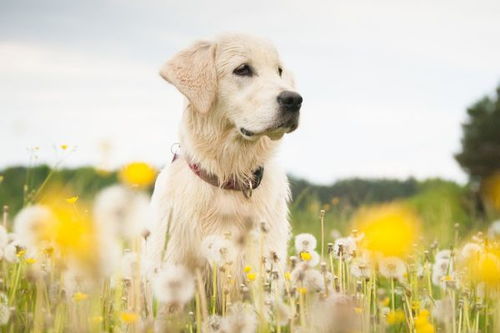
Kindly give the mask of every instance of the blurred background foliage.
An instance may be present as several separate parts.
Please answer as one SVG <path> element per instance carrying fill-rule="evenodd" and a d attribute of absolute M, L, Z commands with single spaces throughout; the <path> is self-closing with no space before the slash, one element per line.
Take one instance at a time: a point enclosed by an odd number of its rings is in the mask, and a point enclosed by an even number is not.
<path fill-rule="evenodd" d="M 321 208 L 325 210 L 325 224 L 329 233 L 338 231 L 344 234 L 350 232 L 349 219 L 360 206 L 400 200 L 407 203 L 419 212 L 425 223 L 424 230 L 431 234 L 448 235 L 451 241 L 450 231 L 457 222 L 467 230 L 474 230 L 475 224 L 471 221 L 481 221 L 472 203 L 471 194 L 467 187 L 453 182 L 440 179 L 432 179 L 421 181 L 411 178 L 405 180 L 387 179 L 366 179 L 356 178 L 340 180 L 330 185 L 318 185 L 290 176 L 290 181 L 293 198 L 290 208 L 294 233 L 309 232 L 319 236 L 319 216 Z M 15 214 L 23 205 L 23 198 L 28 195 L 20 184 L 26 184 L 29 178 L 29 188 L 39 188 L 50 174 L 49 182 L 58 185 L 64 192 L 79 196 L 80 200 L 89 201 L 93 199 L 98 191 L 118 181 L 117 172 L 106 172 L 90 167 L 57 170 L 50 172 L 49 166 L 42 165 L 31 168 L 21 167 L 13 167 L 0 171 L 3 179 L 0 189 L 0 204 L 8 205 L 11 214 Z"/>
<path fill-rule="evenodd" d="M 491 207 L 492 202 L 498 206 L 500 202 L 500 191 L 495 192 L 497 197 L 487 200 L 482 189 L 490 178 L 500 179 L 500 85 L 495 96 L 484 97 L 467 109 L 460 152 L 455 155 L 457 161 L 469 176 L 469 182 L 464 185 L 442 179 L 432 179 L 420 180 L 409 178 L 405 180 L 391 179 L 374 179 L 352 178 L 339 180 L 329 185 L 317 185 L 290 175 L 290 181 L 293 198 L 290 208 L 291 218 L 294 233 L 309 232 L 319 237 L 320 231 L 319 215 L 321 210 L 325 210 L 325 224 L 328 232 L 345 234 L 351 231 L 350 220 L 354 212 L 362 206 L 395 201 L 400 201 L 407 204 L 418 212 L 424 223 L 423 230 L 427 239 L 433 240 L 439 238 L 447 245 L 451 244 L 457 233 L 472 232 L 482 229 L 494 219 L 499 217 L 499 207 Z M 51 169 L 47 164 L 33 167 L 10 167 L 0 171 L 0 205 L 8 205 L 12 217 L 27 201 L 32 201 L 41 194 L 38 189 L 49 182 L 57 185 L 67 193 L 72 193 L 84 200 L 92 200 L 98 191 L 118 181 L 117 172 L 100 170 L 89 166 L 70 169 Z M 500 186 L 500 181 L 493 185 L 498 190 Z"/>

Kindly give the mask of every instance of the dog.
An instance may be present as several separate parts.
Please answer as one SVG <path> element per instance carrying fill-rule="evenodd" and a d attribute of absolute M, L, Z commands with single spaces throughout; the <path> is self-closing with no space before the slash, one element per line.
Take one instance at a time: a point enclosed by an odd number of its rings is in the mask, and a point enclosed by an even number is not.
<path fill-rule="evenodd" d="M 156 274 L 165 263 L 182 265 L 193 271 L 207 266 L 207 259 L 203 256 L 202 245 L 205 238 L 212 235 L 218 235 L 241 245 L 249 234 L 261 225 L 265 230 L 264 255 L 270 257 L 283 269 L 286 261 L 287 245 L 290 235 L 287 204 L 290 198 L 289 184 L 285 172 L 277 164 L 273 158 L 283 136 L 298 128 L 302 98 L 295 90 L 292 75 L 282 63 L 276 50 L 270 42 L 259 38 L 242 34 L 225 34 L 211 41 L 199 41 L 173 56 L 160 70 L 160 76 L 173 85 L 187 100 L 180 128 L 180 152 L 176 153 L 171 164 L 160 172 L 156 181 L 151 203 L 155 218 L 149 228 L 145 246 L 148 274 Z M 242 272 L 249 255 L 243 246 L 236 245 L 233 267 L 235 272 Z"/>

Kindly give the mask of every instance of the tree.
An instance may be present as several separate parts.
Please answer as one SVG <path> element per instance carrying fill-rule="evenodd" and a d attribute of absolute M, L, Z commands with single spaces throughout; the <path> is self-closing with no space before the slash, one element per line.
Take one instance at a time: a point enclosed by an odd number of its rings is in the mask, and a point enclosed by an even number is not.
<path fill-rule="evenodd" d="M 471 180 L 480 182 L 500 170 L 500 85 L 498 86 L 495 98 L 485 97 L 467 109 L 468 119 L 462 126 L 463 130 L 462 145 L 462 151 L 454 156 L 460 165 L 469 175 Z"/>

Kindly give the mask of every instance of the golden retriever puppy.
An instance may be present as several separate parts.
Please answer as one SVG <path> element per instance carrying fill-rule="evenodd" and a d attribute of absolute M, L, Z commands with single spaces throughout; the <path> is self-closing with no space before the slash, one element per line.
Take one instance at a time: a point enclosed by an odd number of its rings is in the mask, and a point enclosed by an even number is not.
<path fill-rule="evenodd" d="M 285 261 L 290 231 L 287 205 L 290 195 L 286 174 L 274 161 L 273 157 L 282 137 L 297 128 L 302 98 L 295 90 L 291 74 L 281 61 L 275 48 L 265 40 L 241 34 L 228 34 L 211 41 L 200 41 L 175 55 L 161 68 L 160 75 L 179 90 L 187 100 L 180 128 L 180 150 L 169 165 L 158 176 L 152 198 L 155 219 L 149 227 L 149 235 L 146 240 L 146 267 L 149 274 L 157 273 L 165 263 L 183 265 L 194 272 L 197 268 L 206 269 L 219 253 L 231 268 L 236 279 L 243 274 L 243 268 L 256 253 L 250 253 L 247 240 L 255 229 L 264 228 L 261 254 L 271 260 L 281 272 Z M 217 252 L 212 257 L 208 254 L 211 250 Z"/>

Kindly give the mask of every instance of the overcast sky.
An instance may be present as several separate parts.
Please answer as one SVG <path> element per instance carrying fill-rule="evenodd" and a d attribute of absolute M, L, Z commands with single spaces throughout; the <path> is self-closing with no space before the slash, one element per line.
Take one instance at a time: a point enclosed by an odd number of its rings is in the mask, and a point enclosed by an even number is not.
<path fill-rule="evenodd" d="M 144 160 L 158 166 L 168 164 L 171 159 L 170 146 L 175 142 L 183 103 L 181 95 L 158 76 L 159 66 L 175 52 L 195 40 L 228 31 L 245 32 L 268 38 L 275 43 L 285 63 L 294 73 L 304 101 L 300 129 L 284 138 L 279 158 L 290 173 L 323 183 L 350 176 L 389 177 L 403 178 L 412 175 L 419 178 L 439 176 L 460 181 L 467 179 L 451 156 L 460 148 L 461 124 L 464 120 L 466 107 L 485 94 L 491 94 L 500 80 L 500 1 L 421 0 L 417 1 L 388 0 L 304 1 L 182 1 L 120 0 L 108 1 L 0 0 L 0 167 L 28 162 L 27 146 L 40 146 L 39 161 L 53 163 L 59 158 L 52 148 L 60 143 L 79 147 L 65 161 L 66 166 L 107 163 L 112 168 L 131 160 Z M 110 146 L 107 161 L 103 161 L 103 146 Z"/>

